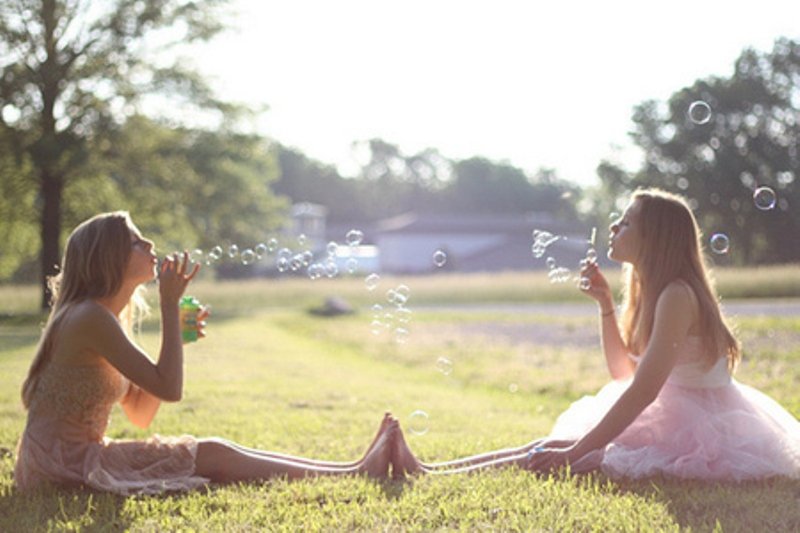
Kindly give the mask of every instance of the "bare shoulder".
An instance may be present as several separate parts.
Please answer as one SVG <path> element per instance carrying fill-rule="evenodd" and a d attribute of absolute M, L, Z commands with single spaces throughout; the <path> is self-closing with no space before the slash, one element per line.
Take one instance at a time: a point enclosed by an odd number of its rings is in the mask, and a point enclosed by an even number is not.
<path fill-rule="evenodd" d="M 111 323 L 118 323 L 111 312 L 96 302 L 90 300 L 86 300 L 73 305 L 70 311 L 69 322 L 76 327 L 106 326 Z"/>
<path fill-rule="evenodd" d="M 696 317 L 699 306 L 697 297 L 694 291 L 688 283 L 680 279 L 676 279 L 668 284 L 662 291 L 659 296 L 657 306 L 670 313 L 685 313 L 691 317 Z"/>

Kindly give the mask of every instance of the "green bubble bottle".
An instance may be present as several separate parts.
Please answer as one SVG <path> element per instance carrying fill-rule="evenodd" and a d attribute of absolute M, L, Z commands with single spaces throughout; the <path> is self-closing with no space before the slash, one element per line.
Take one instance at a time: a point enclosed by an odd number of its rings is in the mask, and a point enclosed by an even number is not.
<path fill-rule="evenodd" d="M 185 296 L 181 298 L 179 305 L 179 312 L 182 337 L 184 343 L 194 342 L 198 340 L 198 334 L 197 315 L 200 309 L 200 302 L 195 298 L 191 296 Z"/>

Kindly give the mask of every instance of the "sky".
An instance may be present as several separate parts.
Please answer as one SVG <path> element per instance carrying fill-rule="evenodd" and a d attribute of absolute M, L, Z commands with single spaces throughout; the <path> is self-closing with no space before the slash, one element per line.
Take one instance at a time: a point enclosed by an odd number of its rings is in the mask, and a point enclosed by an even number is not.
<path fill-rule="evenodd" d="M 250 127 L 323 163 L 336 165 L 342 175 L 353 176 L 358 168 L 351 143 L 377 137 L 397 145 L 407 156 L 432 146 L 451 160 L 479 156 L 512 164 L 532 174 L 542 167 L 554 168 L 559 176 L 583 186 L 596 184 L 595 168 L 604 157 L 635 169 L 640 155 L 628 140 L 633 106 L 647 99 L 666 100 L 674 92 L 703 77 L 731 75 L 735 60 L 746 46 L 768 52 L 779 35 L 799 39 L 800 2 L 796 0 L 766 0 L 748 4 L 711 0 L 568 2 L 437 0 L 233 0 L 229 31 L 205 45 L 193 47 L 190 58 L 224 99 L 267 108 Z"/>

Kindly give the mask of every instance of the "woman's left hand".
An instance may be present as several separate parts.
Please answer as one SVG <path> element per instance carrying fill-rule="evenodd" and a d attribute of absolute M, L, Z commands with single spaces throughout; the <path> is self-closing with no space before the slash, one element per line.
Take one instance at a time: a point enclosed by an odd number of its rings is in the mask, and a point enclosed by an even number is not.
<path fill-rule="evenodd" d="M 549 472 L 574 462 L 577 458 L 575 452 L 575 445 L 564 448 L 546 448 L 538 447 L 533 449 L 529 454 L 527 469 L 539 472 Z"/>

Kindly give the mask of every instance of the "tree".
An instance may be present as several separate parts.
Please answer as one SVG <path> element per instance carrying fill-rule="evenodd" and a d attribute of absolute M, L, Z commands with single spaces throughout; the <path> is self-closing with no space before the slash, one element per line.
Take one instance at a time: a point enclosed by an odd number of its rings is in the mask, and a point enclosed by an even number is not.
<path fill-rule="evenodd" d="M 69 184 L 80 179 L 80 172 L 89 156 L 87 143 L 102 137 L 109 129 L 137 111 L 136 105 L 144 95 L 157 93 L 178 95 L 201 107 L 229 110 L 224 104 L 214 99 L 206 84 L 195 72 L 182 66 L 160 67 L 148 56 L 144 39 L 157 36 L 168 45 L 208 39 L 222 30 L 218 10 L 225 0 L 110 0 L 104 3 L 85 0 L 4 0 L 0 6 L 0 131 L 10 139 L 16 153 L 27 154 L 32 168 L 30 175 L 38 195 L 41 248 L 42 307 L 47 307 L 46 278 L 54 273 L 59 260 L 63 193 Z"/>
<path fill-rule="evenodd" d="M 800 158 L 797 147 L 800 137 L 800 44 L 786 39 L 778 39 L 769 54 L 747 49 L 737 59 L 732 77 L 700 80 L 674 93 L 665 105 L 655 101 L 644 102 L 635 108 L 633 116 L 635 127 L 632 137 L 645 154 L 643 167 L 630 175 L 606 161 L 597 169 L 606 189 L 611 192 L 643 186 L 656 186 L 688 196 L 702 227 L 708 233 L 726 233 L 731 242 L 730 259 L 738 263 L 766 263 L 800 261 L 800 187 L 796 179 L 800 169 Z M 756 189 L 763 186 L 771 188 L 777 196 L 774 209 L 762 210 L 755 205 L 753 197 Z M 689 110 L 694 102 L 704 102 L 710 110 L 710 116 L 689 116 Z"/>

